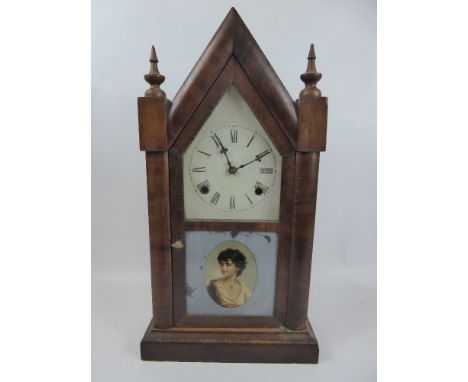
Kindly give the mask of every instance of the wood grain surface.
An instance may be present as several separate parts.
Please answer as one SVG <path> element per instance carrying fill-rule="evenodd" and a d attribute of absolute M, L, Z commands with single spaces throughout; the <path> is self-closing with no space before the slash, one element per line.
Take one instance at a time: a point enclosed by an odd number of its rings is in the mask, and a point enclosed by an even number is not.
<path fill-rule="evenodd" d="M 316 85 L 322 76 L 315 68 L 315 51 L 312 44 L 309 52 L 307 70 L 300 76 L 305 85 L 296 103 L 292 99 L 236 10 L 232 8 L 171 103 L 159 87 L 164 80 L 157 68 L 158 59 L 153 47 L 150 60 L 151 68 L 145 78 L 151 86 L 138 102 L 140 147 L 146 154 L 153 318 L 141 343 L 141 355 L 143 360 L 174 360 L 181 361 L 317 363 L 319 351 L 317 341 L 307 318 L 320 153 L 326 148 L 328 102 Z M 235 85 L 282 156 L 282 171 L 280 205 L 280 217 L 278 221 L 206 221 L 185 219 L 183 183 L 183 154 L 231 84 Z M 272 316 L 237 316 L 187 315 L 186 302 L 186 272 L 185 245 L 172 245 L 177 242 L 184 244 L 186 231 L 250 231 L 275 232 L 278 236 L 278 245 L 274 310 Z"/>

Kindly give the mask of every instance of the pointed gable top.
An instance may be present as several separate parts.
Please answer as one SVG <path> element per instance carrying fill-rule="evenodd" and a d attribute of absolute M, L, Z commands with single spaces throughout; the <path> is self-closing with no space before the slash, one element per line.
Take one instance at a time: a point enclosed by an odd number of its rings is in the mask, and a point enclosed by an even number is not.
<path fill-rule="evenodd" d="M 297 138 L 297 116 L 295 103 L 289 94 L 245 24 L 235 9 L 231 8 L 229 12 L 174 98 L 169 112 L 168 125 L 169 142 L 173 143 L 193 114 L 220 74 L 230 59 L 234 57 L 245 73 L 269 110 L 293 146 L 296 146 Z"/>

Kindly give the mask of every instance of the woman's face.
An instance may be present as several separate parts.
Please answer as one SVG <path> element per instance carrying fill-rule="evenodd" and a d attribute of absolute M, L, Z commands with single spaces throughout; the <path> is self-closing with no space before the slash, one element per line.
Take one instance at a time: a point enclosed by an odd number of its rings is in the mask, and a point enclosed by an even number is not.
<path fill-rule="evenodd" d="M 237 272 L 240 270 L 236 266 L 232 261 L 233 260 L 229 259 L 228 260 L 220 262 L 220 268 L 222 273 L 225 278 L 230 277 L 234 276 L 232 275 L 237 275 Z"/>

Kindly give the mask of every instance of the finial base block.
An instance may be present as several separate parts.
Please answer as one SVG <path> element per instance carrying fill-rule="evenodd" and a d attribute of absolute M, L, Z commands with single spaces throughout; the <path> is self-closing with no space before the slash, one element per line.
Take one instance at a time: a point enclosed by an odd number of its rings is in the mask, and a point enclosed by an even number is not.
<path fill-rule="evenodd" d="M 141 151 L 165 151 L 168 149 L 167 128 L 166 120 L 168 103 L 164 97 L 146 97 L 138 97 L 139 134 Z"/>
<path fill-rule="evenodd" d="M 318 97 L 313 91 L 309 94 L 302 94 L 298 102 L 298 151 L 305 152 L 317 152 L 326 150 L 327 120 L 328 106 L 327 97 Z"/>

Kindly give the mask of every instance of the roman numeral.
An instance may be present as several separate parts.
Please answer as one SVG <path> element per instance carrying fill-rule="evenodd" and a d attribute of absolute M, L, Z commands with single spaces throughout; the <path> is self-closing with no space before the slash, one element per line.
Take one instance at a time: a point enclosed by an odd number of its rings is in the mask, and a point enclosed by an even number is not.
<path fill-rule="evenodd" d="M 263 193 L 267 193 L 265 192 L 267 191 L 269 187 L 266 186 L 261 183 L 262 182 L 257 181 L 255 185 L 255 188 L 258 189 L 262 190 Z"/>
<path fill-rule="evenodd" d="M 245 193 L 246 198 L 247 198 L 251 205 L 253 205 L 253 201 L 251 199 L 248 195 L 249 194 Z"/>
<path fill-rule="evenodd" d="M 238 133 L 239 132 L 235 129 L 231 129 L 230 132 L 231 138 L 231 142 L 233 143 L 237 143 Z"/>
<path fill-rule="evenodd" d="M 260 162 L 262 158 L 269 154 L 272 151 L 269 151 L 268 149 L 264 151 L 256 156 L 256 159 Z"/>
<path fill-rule="evenodd" d="M 273 168 L 260 168 L 260 173 L 263 174 L 272 174 L 273 172 Z"/>
<path fill-rule="evenodd" d="M 206 172 L 206 166 L 202 166 L 204 167 L 196 167 L 192 168 L 192 172 Z"/>
<path fill-rule="evenodd" d="M 202 182 L 197 185 L 196 187 L 201 191 L 202 188 L 208 188 L 209 190 L 210 185 L 208 180 L 206 180 Z"/>
<path fill-rule="evenodd" d="M 250 147 L 249 146 L 255 137 L 255 135 L 253 135 L 246 146 L 246 147 Z"/>
<path fill-rule="evenodd" d="M 211 154 L 205 152 L 200 150 L 196 150 L 200 153 L 203 154 L 208 157 L 211 157 Z"/>
<path fill-rule="evenodd" d="M 235 198 L 234 196 L 230 196 L 230 209 L 234 209 L 236 208 L 235 205 Z"/>
<path fill-rule="evenodd" d="M 211 137 L 214 142 L 215 143 L 217 148 L 221 147 L 222 145 L 220 139 L 215 132 Z"/>
<path fill-rule="evenodd" d="M 220 195 L 217 191 L 213 196 L 210 201 L 212 204 L 217 205 L 218 202 L 220 198 Z"/>

